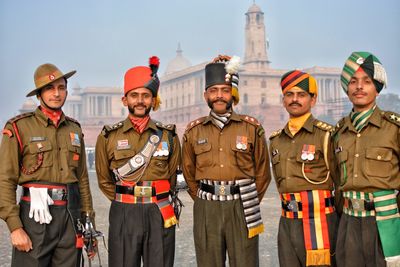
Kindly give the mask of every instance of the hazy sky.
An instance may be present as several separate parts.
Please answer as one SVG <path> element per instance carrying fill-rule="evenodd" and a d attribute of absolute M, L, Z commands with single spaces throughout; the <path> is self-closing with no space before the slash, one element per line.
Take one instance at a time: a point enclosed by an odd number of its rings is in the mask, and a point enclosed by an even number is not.
<path fill-rule="evenodd" d="M 0 121 L 4 123 L 6 119 L 15 114 L 25 100 L 26 93 L 34 88 L 33 73 L 37 66 L 47 62 L 54 63 L 64 72 L 75 69 L 79 72 L 70 79 L 69 87 L 78 84 L 82 87 L 93 86 L 121 86 L 124 72 L 131 67 L 137 65 L 146 65 L 150 55 L 158 55 L 161 60 L 160 70 L 162 75 L 169 61 L 175 57 L 178 42 L 180 42 L 185 55 L 194 65 L 206 61 L 221 53 L 243 56 L 245 15 L 253 0 L 154 0 L 150 1 L 128 0 L 83 0 L 56 1 L 0 0 Z M 400 92 L 400 0 L 337 0 L 333 1 L 315 0 L 291 1 L 273 0 L 255 1 L 264 12 L 267 35 L 270 45 L 268 52 L 273 68 L 302 68 L 316 66 L 342 67 L 345 60 L 352 51 L 370 51 L 377 55 L 387 70 L 389 79 L 389 88 L 386 93 Z"/>

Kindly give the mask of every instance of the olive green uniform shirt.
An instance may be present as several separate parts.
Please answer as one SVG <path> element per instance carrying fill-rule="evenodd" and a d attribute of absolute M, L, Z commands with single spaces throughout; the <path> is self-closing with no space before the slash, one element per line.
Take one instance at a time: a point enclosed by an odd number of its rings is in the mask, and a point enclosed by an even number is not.
<path fill-rule="evenodd" d="M 339 122 L 334 135 L 334 142 L 337 168 L 339 169 L 340 173 L 341 190 L 346 191 L 372 192 L 390 189 L 400 190 L 400 174 L 399 170 L 400 146 L 400 116 L 391 112 L 383 112 L 377 106 L 366 124 L 359 134 L 355 129 L 350 119 L 350 116 L 345 117 Z"/>
<path fill-rule="evenodd" d="M 182 148 L 182 170 L 189 189 L 190 196 L 194 199 L 199 187 L 199 180 L 206 179 L 221 181 L 232 181 L 247 178 L 255 178 L 256 188 L 257 188 L 259 200 L 261 200 L 270 182 L 271 178 L 269 163 L 269 156 L 263 128 L 255 119 L 244 115 L 239 115 L 233 112 L 228 122 L 222 130 L 213 124 L 211 117 L 209 116 L 198 119 L 189 124 L 184 134 Z M 238 143 L 246 143 L 246 149 L 238 149 Z"/>
<path fill-rule="evenodd" d="M 325 183 L 317 184 L 312 184 L 305 179 L 304 175 L 311 180 L 318 183 L 326 179 L 328 172 L 328 168 L 324 159 L 324 139 L 328 133 L 328 142 L 326 146 L 327 150 L 329 168 L 333 167 L 333 153 L 330 138 L 330 131 L 334 128 L 327 124 L 317 120 L 311 115 L 306 121 L 300 130 L 293 136 L 290 132 L 287 124 L 283 129 L 273 133 L 270 138 L 270 149 L 273 172 L 279 193 L 292 193 L 310 190 L 333 190 L 333 171 Z M 302 154 L 310 148 L 308 145 L 314 146 L 315 152 L 312 160 L 302 159 Z M 302 169 L 304 163 L 304 174 Z"/>
<path fill-rule="evenodd" d="M 19 216 L 19 206 L 16 202 L 16 190 L 17 186 L 25 183 L 34 181 L 58 183 L 66 184 L 78 182 L 81 196 L 82 212 L 87 212 L 93 214 L 92 198 L 90 190 L 86 163 L 85 148 L 82 131 L 80 125 L 74 120 L 62 114 L 57 129 L 52 122 L 38 107 L 34 112 L 23 114 L 15 118 L 10 120 L 6 123 L 0 150 L 0 216 L 7 224 L 10 231 L 23 227 L 22 223 Z M 37 170 L 30 174 L 26 174 L 21 171 L 21 163 L 28 171 L 37 165 L 37 157 L 40 152 L 43 152 L 43 162 Z M 18 137 L 12 125 L 13 121 L 17 128 L 22 146 L 22 152 L 19 146 Z"/>
<path fill-rule="evenodd" d="M 180 145 L 178 136 L 175 133 L 175 125 L 166 125 L 150 120 L 143 133 L 139 134 L 134 128 L 129 118 L 127 118 L 111 127 L 105 126 L 101 134 L 98 136 L 95 153 L 96 153 L 95 162 L 99 186 L 102 191 L 108 199 L 113 200 L 115 197 L 115 183 L 113 170 L 122 166 L 130 160 L 135 155 L 140 152 L 148 141 L 150 136 L 161 130 L 163 133 L 160 141 L 168 143 L 169 154 L 161 156 L 153 156 L 149 164 L 145 170 L 140 180 L 143 181 L 169 180 L 172 190 L 176 183 L 176 172 L 180 164 Z"/>

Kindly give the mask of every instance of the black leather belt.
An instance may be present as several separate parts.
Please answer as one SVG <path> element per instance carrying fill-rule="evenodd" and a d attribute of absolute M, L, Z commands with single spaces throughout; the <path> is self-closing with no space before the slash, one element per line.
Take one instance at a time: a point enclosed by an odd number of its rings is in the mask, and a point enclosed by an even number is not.
<path fill-rule="evenodd" d="M 240 192 L 239 186 L 237 185 L 211 185 L 203 183 L 200 183 L 200 190 L 210 193 L 214 195 L 221 196 L 226 195 L 230 195 L 239 194 Z"/>
<path fill-rule="evenodd" d="M 62 188 L 47 188 L 48 192 L 48 194 L 51 198 L 53 200 L 58 201 L 58 200 L 62 201 L 66 201 L 67 199 L 67 190 Z M 23 197 L 30 197 L 30 194 L 29 187 L 23 187 Z"/>
<path fill-rule="evenodd" d="M 149 187 L 151 191 L 151 194 L 148 193 L 138 189 L 146 188 L 146 186 L 128 186 L 116 185 L 116 193 L 119 194 L 125 194 L 132 195 L 136 197 L 151 197 L 156 196 L 158 200 L 161 199 L 167 198 L 169 196 L 169 192 L 165 192 L 157 195 L 155 187 Z"/>
<path fill-rule="evenodd" d="M 361 199 L 356 199 L 344 198 L 344 207 L 354 211 L 370 211 L 375 210 L 374 202 Z"/>
<path fill-rule="evenodd" d="M 295 212 L 302 211 L 302 203 L 295 200 L 289 201 L 281 201 L 282 209 L 288 212 Z M 330 207 L 334 206 L 334 197 L 328 197 L 330 198 L 325 198 L 325 207 Z"/>

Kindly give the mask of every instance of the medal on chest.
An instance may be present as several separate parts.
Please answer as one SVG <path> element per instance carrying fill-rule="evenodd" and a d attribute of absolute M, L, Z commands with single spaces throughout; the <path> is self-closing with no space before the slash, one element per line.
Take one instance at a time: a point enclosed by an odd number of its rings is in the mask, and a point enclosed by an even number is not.
<path fill-rule="evenodd" d="M 168 156 L 169 154 L 168 143 L 165 141 L 161 141 L 163 142 L 160 142 L 156 150 L 153 155 L 154 157 L 161 156 Z"/>
<path fill-rule="evenodd" d="M 79 137 L 80 136 L 76 133 L 70 132 L 71 145 L 72 144 L 74 146 L 80 147 L 81 145 Z"/>
<path fill-rule="evenodd" d="M 243 151 L 247 149 L 248 145 L 247 138 L 247 136 L 237 136 L 236 139 L 236 148 L 239 150 L 243 150 Z"/>
<path fill-rule="evenodd" d="M 311 161 L 315 159 L 315 145 L 304 144 L 302 150 L 301 158 L 302 160 L 306 160 Z"/>

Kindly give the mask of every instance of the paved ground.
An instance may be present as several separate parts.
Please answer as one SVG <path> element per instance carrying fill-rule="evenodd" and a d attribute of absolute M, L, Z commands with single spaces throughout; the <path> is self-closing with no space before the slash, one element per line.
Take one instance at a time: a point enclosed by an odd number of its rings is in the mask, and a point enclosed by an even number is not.
<path fill-rule="evenodd" d="M 261 209 L 266 231 L 260 235 L 260 266 L 264 267 L 273 266 L 278 266 L 276 238 L 280 213 L 280 208 L 279 197 L 276 190 L 275 184 L 272 182 L 261 204 Z M 180 197 L 185 206 L 181 215 L 180 226 L 176 232 L 176 241 L 175 266 L 179 267 L 196 266 L 192 229 L 193 224 L 192 217 L 192 200 L 186 192 L 181 192 Z M 96 213 L 96 222 L 98 229 L 107 235 L 108 227 L 108 216 L 109 202 L 98 189 L 96 177 L 94 172 L 90 171 L 91 186 Z M 0 267 L 10 266 L 11 258 L 11 249 L 9 241 L 9 232 L 4 222 L 0 220 Z M 107 266 L 107 253 L 102 243 L 99 247 L 101 253 L 103 266 Z M 100 266 L 97 257 L 91 266 Z"/>

